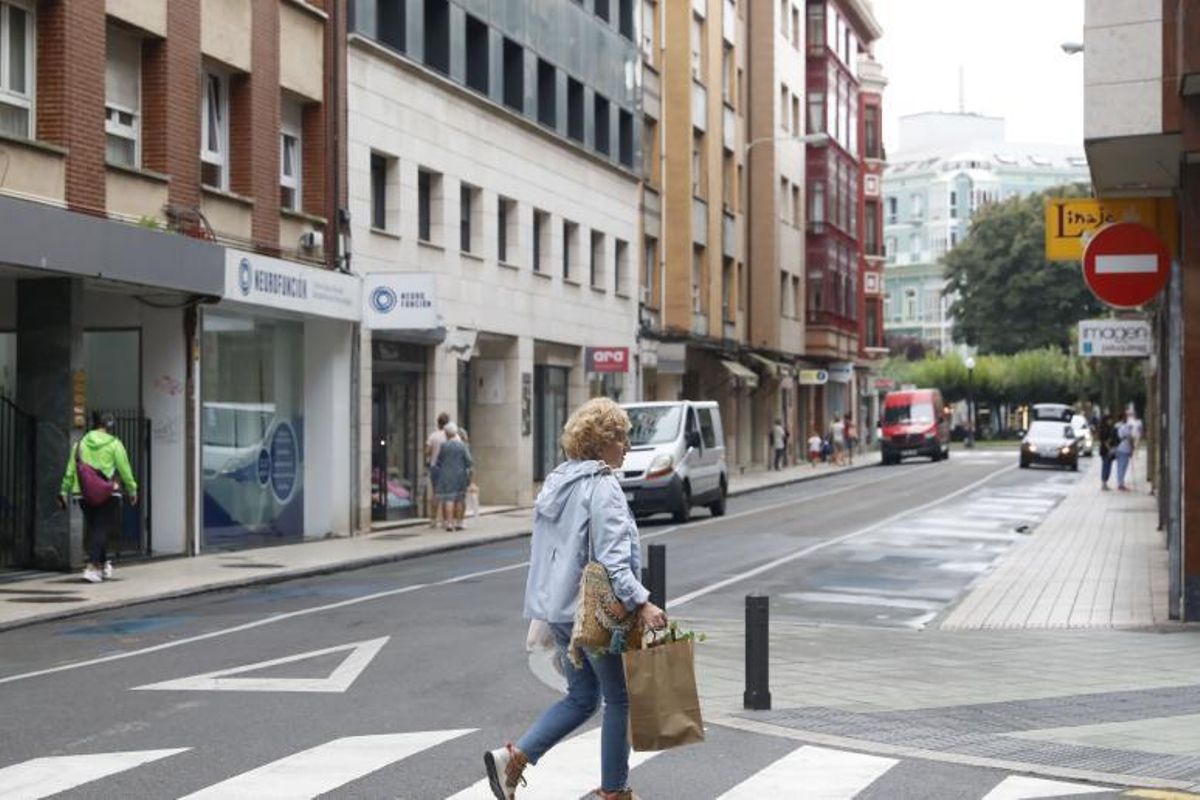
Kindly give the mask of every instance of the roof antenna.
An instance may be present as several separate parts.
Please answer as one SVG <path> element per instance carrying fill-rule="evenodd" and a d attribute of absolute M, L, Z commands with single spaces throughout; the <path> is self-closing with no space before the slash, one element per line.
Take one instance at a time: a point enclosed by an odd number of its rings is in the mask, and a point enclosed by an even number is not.
<path fill-rule="evenodd" d="M 965 114 L 965 76 L 964 67 L 961 63 L 958 68 L 958 87 L 959 91 L 958 106 L 958 110 L 960 114 Z"/>

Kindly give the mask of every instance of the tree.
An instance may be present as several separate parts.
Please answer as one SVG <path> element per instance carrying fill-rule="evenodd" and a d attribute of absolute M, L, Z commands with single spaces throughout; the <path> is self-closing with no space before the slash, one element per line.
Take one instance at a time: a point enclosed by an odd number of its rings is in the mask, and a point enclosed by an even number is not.
<path fill-rule="evenodd" d="M 1074 326 L 1079 320 L 1102 314 L 1103 308 L 1086 287 L 1078 263 L 1047 262 L 1044 257 L 1044 202 L 1047 197 L 1078 196 L 1082 193 L 1069 187 L 983 206 L 974 216 L 968 236 L 945 256 L 947 291 L 955 297 L 950 309 L 956 340 L 978 348 L 983 353 L 1009 354 L 1051 346 L 1065 353 L 1070 351 Z"/>

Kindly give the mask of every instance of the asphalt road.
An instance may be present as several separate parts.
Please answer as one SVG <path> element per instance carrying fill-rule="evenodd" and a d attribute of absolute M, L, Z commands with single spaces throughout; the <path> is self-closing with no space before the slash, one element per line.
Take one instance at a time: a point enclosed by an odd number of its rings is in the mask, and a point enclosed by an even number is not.
<path fill-rule="evenodd" d="M 529 541 L 519 540 L 315 578 L 161 602 L 0 633 L 0 797 L 41 797 L 53 789 L 71 798 L 262 797 L 417 798 L 480 797 L 480 753 L 517 735 L 557 695 L 528 670 L 520 611 Z M 949 462 L 871 469 L 734 498 L 724 519 L 699 518 L 684 527 L 648 520 L 642 526 L 643 541 L 667 545 L 669 611 L 695 619 L 740 619 L 746 592 L 763 591 L 772 595 L 772 614 L 822 624 L 919 627 L 946 610 L 976 576 L 1051 508 L 1075 476 L 1015 470 L 1009 454 L 957 453 Z M 945 797 L 977 798 L 1012 789 L 1012 776 L 990 770 L 827 750 L 795 741 L 711 725 L 707 743 L 662 754 L 638 754 L 633 783 L 645 797 L 718 797 L 748 780 L 739 797 L 814 796 L 769 787 L 829 785 L 832 797 L 894 798 Z M 564 744 L 533 771 L 527 797 L 575 798 L 596 784 L 597 746 L 586 738 L 576 745 Z"/>

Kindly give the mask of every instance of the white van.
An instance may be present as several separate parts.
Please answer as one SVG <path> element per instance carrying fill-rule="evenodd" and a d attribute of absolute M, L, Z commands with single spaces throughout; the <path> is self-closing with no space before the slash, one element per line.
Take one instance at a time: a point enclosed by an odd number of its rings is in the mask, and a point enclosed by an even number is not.
<path fill-rule="evenodd" d="M 630 448 L 618 476 L 635 517 L 659 513 L 671 513 L 677 522 L 687 522 L 693 506 L 706 506 L 715 517 L 725 514 L 728 481 L 722 420 L 717 402 L 678 401 L 622 404 L 631 419 Z"/>

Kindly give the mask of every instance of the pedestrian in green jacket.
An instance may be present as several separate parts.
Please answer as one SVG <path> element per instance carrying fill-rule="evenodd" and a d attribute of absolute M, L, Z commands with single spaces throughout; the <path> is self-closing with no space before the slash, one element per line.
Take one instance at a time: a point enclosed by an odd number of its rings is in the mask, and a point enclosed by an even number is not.
<path fill-rule="evenodd" d="M 115 426 L 113 415 L 92 413 L 92 427 L 71 450 L 62 482 L 58 500 L 61 507 L 66 508 L 68 497 L 81 494 L 76 458 L 97 471 L 108 481 L 119 481 L 129 499 L 131 505 L 137 505 L 138 485 L 133 475 L 124 445 L 112 432 Z M 94 583 L 113 577 L 113 566 L 107 555 L 107 540 L 119 529 L 121 517 L 121 496 L 115 491 L 108 501 L 98 506 L 89 505 L 81 496 L 78 501 L 85 519 L 85 533 L 89 558 L 83 574 L 84 580 Z"/>

